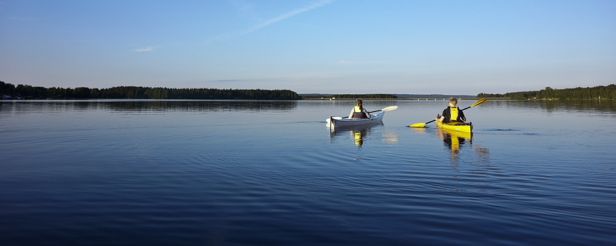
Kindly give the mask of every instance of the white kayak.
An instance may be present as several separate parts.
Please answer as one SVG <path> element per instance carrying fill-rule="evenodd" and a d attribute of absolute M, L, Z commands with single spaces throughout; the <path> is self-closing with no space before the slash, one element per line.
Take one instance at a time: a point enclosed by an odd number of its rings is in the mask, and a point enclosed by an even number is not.
<path fill-rule="evenodd" d="M 382 122 L 383 117 L 385 112 L 381 111 L 380 113 L 376 114 L 371 114 L 371 118 L 364 118 L 332 117 L 326 119 L 327 126 L 336 127 L 343 127 L 356 126 L 374 124 Z"/>

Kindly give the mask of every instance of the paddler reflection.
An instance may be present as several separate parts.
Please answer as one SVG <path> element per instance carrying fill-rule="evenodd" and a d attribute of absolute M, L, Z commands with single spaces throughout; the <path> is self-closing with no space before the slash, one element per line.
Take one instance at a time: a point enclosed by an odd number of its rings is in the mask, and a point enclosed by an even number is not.
<path fill-rule="evenodd" d="M 360 126 L 344 128 L 334 128 L 330 133 L 330 138 L 332 139 L 337 136 L 341 137 L 342 136 L 348 136 L 352 139 L 355 146 L 360 147 L 365 143 L 366 139 L 370 136 L 372 128 L 376 126 L 382 125 L 382 123 L 377 125 L 365 126 Z"/>
<path fill-rule="evenodd" d="M 368 129 L 360 130 L 352 130 L 351 132 L 352 136 L 354 139 L 355 146 L 361 147 L 363 144 L 363 138 L 368 135 L 369 129 L 368 127 Z"/>
<path fill-rule="evenodd" d="M 444 144 L 450 149 L 451 153 L 451 160 L 453 165 L 457 164 L 459 157 L 459 151 L 462 146 L 467 142 L 472 143 L 472 132 L 464 132 L 454 131 L 438 128 L 436 131 L 437 136 L 443 139 Z"/>

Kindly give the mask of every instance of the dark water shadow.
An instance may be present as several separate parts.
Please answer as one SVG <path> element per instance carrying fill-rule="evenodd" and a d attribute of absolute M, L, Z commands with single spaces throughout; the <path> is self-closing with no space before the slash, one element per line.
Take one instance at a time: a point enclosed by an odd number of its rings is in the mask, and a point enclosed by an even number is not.
<path fill-rule="evenodd" d="M 213 112 L 236 111 L 261 112 L 264 111 L 283 111 L 292 110 L 297 107 L 297 101 L 293 100 L 133 100 L 128 99 L 124 100 L 47 100 L 25 101 L 17 101 L 13 103 L 0 103 L 0 110 L 8 110 L 22 112 L 26 112 L 36 110 L 44 110 L 48 112 L 59 111 L 83 111 L 100 110 L 122 112 L 163 112 L 172 111 L 195 112 Z"/>

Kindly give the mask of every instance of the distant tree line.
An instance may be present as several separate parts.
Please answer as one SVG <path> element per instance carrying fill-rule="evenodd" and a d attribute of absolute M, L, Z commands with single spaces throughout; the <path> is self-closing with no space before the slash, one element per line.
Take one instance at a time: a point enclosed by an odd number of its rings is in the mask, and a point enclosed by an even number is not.
<path fill-rule="evenodd" d="M 48 88 L 20 84 L 16 86 L 12 84 L 0 81 L 0 94 L 4 95 L 19 96 L 27 96 L 39 98 L 70 99 L 84 99 L 89 98 L 94 99 L 98 98 L 111 99 L 259 99 L 282 100 L 295 100 L 300 99 L 296 92 L 289 90 L 273 90 L 251 89 L 226 89 L 196 88 L 178 89 L 174 88 L 123 86 L 103 89 L 83 87 L 69 88 L 52 87 Z"/>
<path fill-rule="evenodd" d="M 336 95 L 326 96 L 317 96 L 307 95 L 301 96 L 303 100 L 304 99 L 315 99 L 326 98 L 347 99 L 353 99 L 360 98 L 364 99 L 368 98 L 375 99 L 386 99 L 399 98 L 395 95 L 389 94 L 334 94 Z"/>
<path fill-rule="evenodd" d="M 616 84 L 611 84 L 607 86 L 599 86 L 582 88 L 582 87 L 562 89 L 553 89 L 547 86 L 545 89 L 538 91 L 511 92 L 503 94 L 497 94 L 479 93 L 476 98 L 507 98 L 515 100 L 540 99 L 616 99 Z"/>

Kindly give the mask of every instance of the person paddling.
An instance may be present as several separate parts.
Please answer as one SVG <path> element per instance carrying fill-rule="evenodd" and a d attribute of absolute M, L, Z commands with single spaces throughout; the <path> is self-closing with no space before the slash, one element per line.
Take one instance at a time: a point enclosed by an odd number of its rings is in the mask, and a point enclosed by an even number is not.
<path fill-rule="evenodd" d="M 443 109 L 442 115 L 437 115 L 435 119 L 438 122 L 443 122 L 447 123 L 452 122 L 462 122 L 466 121 L 465 115 L 464 115 L 463 111 L 456 107 L 457 103 L 457 99 L 455 97 L 451 97 L 449 100 L 449 107 L 444 110 Z"/>
<path fill-rule="evenodd" d="M 363 108 L 361 99 L 357 99 L 357 103 L 352 110 L 349 116 L 349 118 L 371 118 L 371 116 L 368 111 Z"/>

